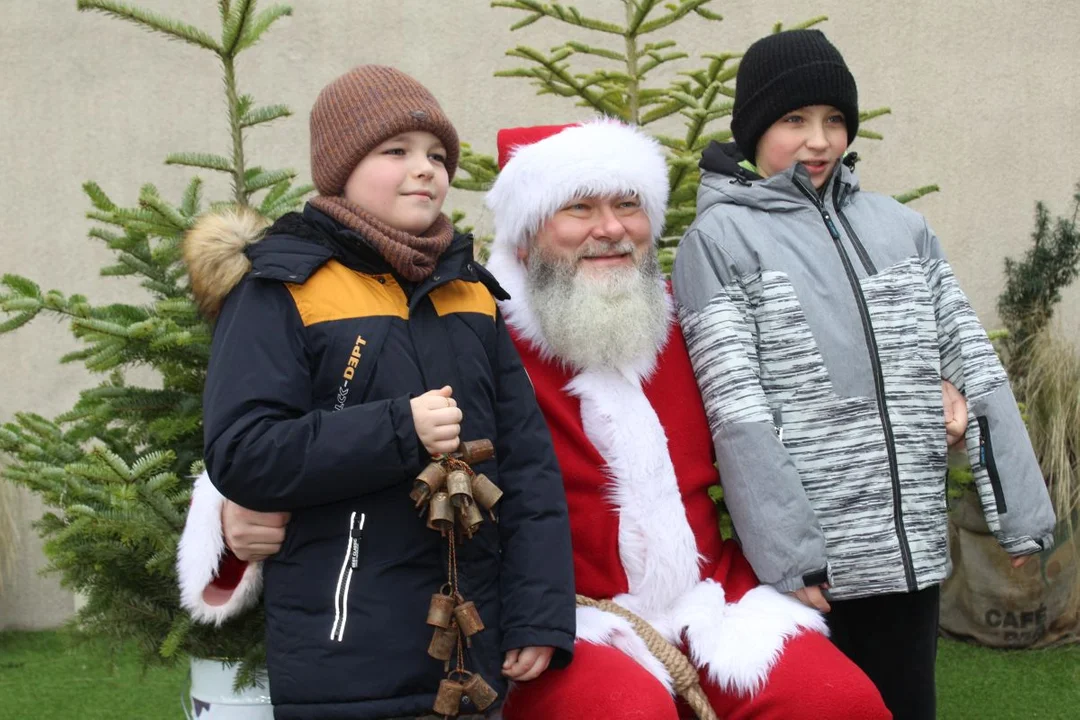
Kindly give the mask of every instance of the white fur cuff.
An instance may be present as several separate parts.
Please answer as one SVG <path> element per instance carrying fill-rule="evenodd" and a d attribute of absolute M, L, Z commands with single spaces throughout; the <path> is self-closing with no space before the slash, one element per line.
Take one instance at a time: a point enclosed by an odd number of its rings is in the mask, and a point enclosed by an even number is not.
<path fill-rule="evenodd" d="M 219 625 L 254 605 L 262 594 L 262 563 L 247 563 L 239 583 L 232 591 L 226 591 L 224 602 L 208 602 L 205 596 L 208 587 L 217 576 L 226 550 L 221 521 L 221 509 L 225 499 L 211 483 L 205 470 L 195 481 L 192 501 L 178 547 L 177 570 L 180 587 L 181 606 L 188 610 L 197 622 Z"/>
<path fill-rule="evenodd" d="M 819 613 L 767 586 L 759 586 L 749 591 L 736 603 L 726 604 L 723 587 L 707 579 L 684 596 L 674 609 L 676 624 L 684 627 L 691 657 L 697 667 L 706 669 L 710 680 L 721 687 L 752 695 L 766 684 L 769 673 L 782 654 L 784 644 L 788 639 L 805 630 L 829 634 L 826 622 Z"/>

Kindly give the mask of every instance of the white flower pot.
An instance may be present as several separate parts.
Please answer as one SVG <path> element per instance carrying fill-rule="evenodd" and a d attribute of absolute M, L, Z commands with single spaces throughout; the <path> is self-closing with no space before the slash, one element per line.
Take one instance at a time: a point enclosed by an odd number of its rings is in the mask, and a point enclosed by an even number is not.
<path fill-rule="evenodd" d="M 265 677 L 254 687 L 250 687 L 238 694 L 232 690 L 238 666 L 217 660 L 191 658 L 191 675 L 190 704 L 185 704 L 184 711 L 189 720 L 273 720 L 273 711 Z"/>

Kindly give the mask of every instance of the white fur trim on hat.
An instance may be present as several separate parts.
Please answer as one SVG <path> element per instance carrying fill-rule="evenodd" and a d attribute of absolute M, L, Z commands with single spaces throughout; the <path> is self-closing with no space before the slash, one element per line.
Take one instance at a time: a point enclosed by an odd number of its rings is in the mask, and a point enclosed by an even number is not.
<path fill-rule="evenodd" d="M 612 119 L 597 119 L 580 125 L 572 126 L 539 141 L 516 148 L 486 197 L 486 204 L 494 213 L 495 235 L 493 247 L 505 246 L 518 247 L 536 232 L 544 222 L 575 198 L 591 196 L 613 196 L 628 193 L 636 193 L 649 219 L 654 240 L 659 237 L 663 229 L 669 190 L 667 168 L 662 148 L 656 140 L 637 128 Z"/>
<path fill-rule="evenodd" d="M 205 596 L 209 585 L 216 578 L 226 549 L 221 520 L 221 509 L 225 499 L 211 482 L 205 470 L 195 481 L 191 505 L 178 546 L 177 569 L 180 588 L 181 604 L 197 622 L 219 625 L 256 604 L 261 595 L 262 585 L 262 562 L 247 563 L 240 581 L 223 602 L 210 603 Z"/>

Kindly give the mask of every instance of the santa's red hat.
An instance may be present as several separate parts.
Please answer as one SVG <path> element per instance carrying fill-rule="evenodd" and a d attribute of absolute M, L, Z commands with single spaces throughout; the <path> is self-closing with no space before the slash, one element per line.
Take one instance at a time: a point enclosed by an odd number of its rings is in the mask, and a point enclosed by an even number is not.
<path fill-rule="evenodd" d="M 637 128 L 612 119 L 597 119 L 580 124 L 503 129 L 498 136 L 500 174 L 486 197 L 486 204 L 494 213 L 495 235 L 492 251 L 516 249 L 537 231 L 544 222 L 574 199 L 589 196 L 613 196 L 636 193 L 650 221 L 654 240 L 661 235 L 668 197 L 668 175 L 664 154 L 658 142 Z"/>

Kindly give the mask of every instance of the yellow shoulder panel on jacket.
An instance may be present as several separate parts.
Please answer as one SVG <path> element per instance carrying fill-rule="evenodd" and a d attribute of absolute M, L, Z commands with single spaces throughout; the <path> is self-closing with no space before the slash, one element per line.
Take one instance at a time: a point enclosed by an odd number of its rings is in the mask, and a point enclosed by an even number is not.
<path fill-rule="evenodd" d="M 285 284 L 295 302 L 305 327 L 322 322 L 362 317 L 389 316 L 407 319 L 409 313 L 405 294 L 391 275 L 372 276 L 352 270 L 334 260 L 330 260 L 318 270 L 304 284 Z"/>
<path fill-rule="evenodd" d="M 494 319 L 496 315 L 496 305 L 495 300 L 488 289 L 481 283 L 456 280 L 433 290 L 429 296 L 439 316 L 455 313 L 478 313 L 488 315 Z"/>

